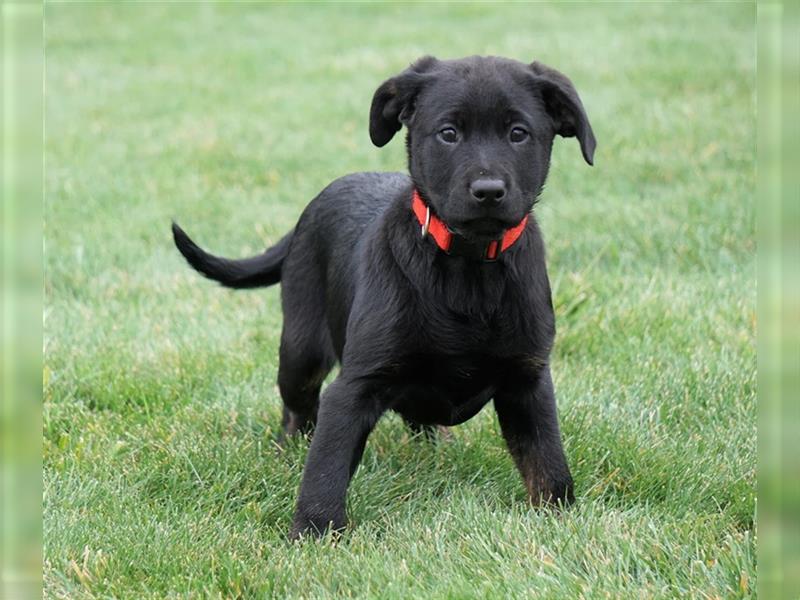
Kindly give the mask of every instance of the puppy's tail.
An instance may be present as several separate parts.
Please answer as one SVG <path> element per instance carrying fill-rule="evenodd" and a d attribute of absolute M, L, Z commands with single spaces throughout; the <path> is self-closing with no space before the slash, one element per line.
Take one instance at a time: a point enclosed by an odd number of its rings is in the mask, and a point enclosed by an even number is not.
<path fill-rule="evenodd" d="M 221 258 L 208 253 L 195 244 L 177 224 L 173 221 L 172 229 L 175 245 L 192 267 L 205 276 L 220 283 L 225 286 L 233 288 L 251 288 L 268 286 L 280 282 L 282 264 L 287 255 L 294 231 L 290 232 L 262 254 L 253 257 L 237 260 Z"/>

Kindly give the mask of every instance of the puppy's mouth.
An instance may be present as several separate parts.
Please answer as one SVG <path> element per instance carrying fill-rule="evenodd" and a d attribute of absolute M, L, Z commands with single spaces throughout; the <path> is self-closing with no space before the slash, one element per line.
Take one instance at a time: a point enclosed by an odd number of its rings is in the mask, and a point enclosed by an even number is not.
<path fill-rule="evenodd" d="M 464 221 L 456 224 L 452 224 L 450 228 L 454 232 L 467 238 L 484 239 L 497 239 L 509 229 L 517 224 L 516 222 L 511 223 L 507 220 L 494 218 L 478 218 Z"/>

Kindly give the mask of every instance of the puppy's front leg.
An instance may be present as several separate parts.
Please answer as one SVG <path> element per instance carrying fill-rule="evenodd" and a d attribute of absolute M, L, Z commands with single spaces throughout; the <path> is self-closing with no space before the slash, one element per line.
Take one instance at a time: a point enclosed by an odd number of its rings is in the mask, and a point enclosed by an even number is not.
<path fill-rule="evenodd" d="M 534 383 L 518 383 L 499 390 L 495 397 L 495 406 L 501 428 L 511 454 L 525 482 L 531 501 L 535 506 L 544 503 L 561 503 L 568 504 L 574 501 L 573 483 L 563 450 L 558 423 L 555 399 L 550 371 L 546 365 Z"/>
<path fill-rule="evenodd" d="M 322 534 L 328 527 L 338 530 L 344 528 L 347 522 L 345 509 L 346 493 L 349 482 L 361 458 L 368 436 L 381 414 L 376 402 L 370 399 L 363 384 L 339 376 L 325 391 L 320 401 L 316 427 L 306 462 L 290 537 L 294 539 L 305 533 L 316 535 Z"/>

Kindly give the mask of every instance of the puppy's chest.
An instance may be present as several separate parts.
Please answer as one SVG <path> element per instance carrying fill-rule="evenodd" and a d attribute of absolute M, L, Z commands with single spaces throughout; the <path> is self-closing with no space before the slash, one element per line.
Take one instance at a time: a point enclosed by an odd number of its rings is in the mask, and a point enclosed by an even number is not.
<path fill-rule="evenodd" d="M 513 319 L 504 318 L 500 325 L 496 319 L 470 318 L 440 314 L 426 322 L 422 320 L 414 326 L 405 329 L 405 336 L 400 336 L 381 372 L 395 410 L 416 422 L 454 425 L 467 420 L 491 400 L 497 390 L 513 381 L 534 379 L 547 357 L 546 348 L 536 342 L 529 332 L 511 326 Z"/>
<path fill-rule="evenodd" d="M 403 356 L 391 378 L 395 410 L 418 422 L 450 425 L 459 423 L 473 415 L 493 396 L 502 367 L 494 358 L 486 355 L 448 355 L 423 353 Z"/>
<path fill-rule="evenodd" d="M 539 342 L 519 316 L 503 312 L 490 317 L 465 315 L 447 311 L 431 311 L 423 314 L 408 330 L 413 341 L 409 346 L 422 353 L 467 357 L 471 356 L 506 357 L 529 353 L 536 350 Z"/>
<path fill-rule="evenodd" d="M 479 387 L 491 383 L 498 376 L 502 376 L 501 372 L 510 366 L 496 357 L 487 354 L 475 353 L 455 355 L 423 352 L 417 354 L 406 355 L 399 361 L 400 367 L 397 374 L 403 379 L 420 383 L 456 389 L 460 391 L 468 391 L 475 386 Z"/>

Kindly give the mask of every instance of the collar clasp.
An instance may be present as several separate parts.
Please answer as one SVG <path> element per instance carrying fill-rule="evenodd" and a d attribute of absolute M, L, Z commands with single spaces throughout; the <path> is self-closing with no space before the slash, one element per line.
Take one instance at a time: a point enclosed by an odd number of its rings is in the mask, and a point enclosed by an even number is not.
<path fill-rule="evenodd" d="M 421 226 L 421 232 L 422 238 L 426 237 L 428 233 L 430 225 L 430 216 L 431 218 L 430 210 L 430 206 L 426 206 L 426 214 L 424 223 Z"/>

